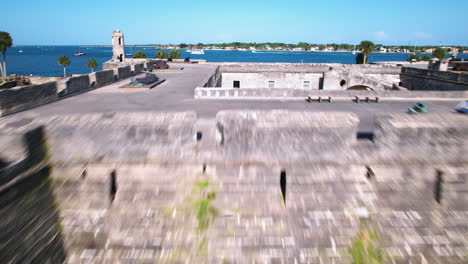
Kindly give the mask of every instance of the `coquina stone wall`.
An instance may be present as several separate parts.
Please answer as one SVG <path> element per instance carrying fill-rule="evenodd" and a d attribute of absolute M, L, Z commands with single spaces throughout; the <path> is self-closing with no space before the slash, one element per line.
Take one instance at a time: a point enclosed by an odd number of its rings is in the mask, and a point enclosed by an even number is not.
<path fill-rule="evenodd" d="M 230 88 L 234 87 L 234 81 L 238 82 L 241 88 L 268 88 L 305 89 L 316 90 L 320 89 L 327 90 L 343 90 L 363 86 L 368 87 L 374 90 L 382 90 L 391 89 L 393 84 L 400 81 L 399 75 L 401 71 L 401 67 L 397 66 L 377 65 L 355 65 L 333 64 L 304 64 L 282 63 L 220 63 L 219 65 L 222 76 L 222 88 Z"/>
<path fill-rule="evenodd" d="M 8 89 L 2 89 L 0 92 L 0 115 L 3 115 L 27 109 L 41 105 L 45 103 L 51 102 L 57 98 L 57 82 L 50 82 L 45 84 L 19 87 Z"/>
<path fill-rule="evenodd" d="M 133 72 L 130 66 L 127 66 L 110 70 L 106 70 L 85 75 L 77 76 L 55 82 L 51 82 L 38 85 L 34 85 L 0 90 L 0 116 L 28 109 L 52 102 L 62 97 L 68 97 L 110 84 L 116 81 L 128 78 L 132 76 L 140 74 L 143 70 L 144 64 L 137 64 L 133 66 Z"/>
<path fill-rule="evenodd" d="M 273 89 L 263 88 L 235 88 L 199 87 L 195 89 L 194 97 L 201 99 L 233 99 L 246 97 L 249 98 L 255 97 L 264 98 L 276 98 L 299 97 L 305 98 L 309 96 L 314 97 L 316 100 L 320 95 L 324 100 L 329 98 L 328 97 L 344 99 L 342 98 L 354 99 L 355 95 L 365 100 L 365 97 L 371 97 L 371 99 L 378 97 L 383 100 L 386 98 L 456 98 L 460 100 L 468 99 L 468 92 L 464 91 L 419 91 L 397 90 L 370 91 L 364 90 L 348 90 L 344 91 L 338 90 L 319 90 L 297 89 L 271 88 Z"/>
<path fill-rule="evenodd" d="M 45 122 L 52 160 L 61 161 L 52 172 L 52 180 L 57 198 L 67 263 L 104 262 L 153 263 L 259 263 L 354 263 L 357 255 L 364 257 L 370 253 L 384 263 L 465 263 L 468 246 L 468 197 L 466 193 L 468 189 L 468 132 L 464 116 L 453 114 L 433 115 L 388 114 L 377 117 L 377 128 L 373 142 L 356 139 L 358 118 L 350 113 L 309 113 L 286 111 L 225 111 L 218 114 L 216 120 L 217 141 L 211 146 L 196 141 L 196 116 L 192 113 L 136 113 L 109 115 L 70 116 L 41 121 L 31 120 L 0 121 L 0 137 L 25 133 Z M 19 213 L 47 214 L 47 203 L 40 199 L 33 208 Z M 31 148 L 30 152 L 40 164 L 44 148 Z M 29 245 L 29 236 L 16 236 L 19 244 Z M 78 151 L 87 154 L 99 150 L 95 158 L 91 155 L 76 159 Z M 15 253 L 18 259 L 28 259 L 28 253 L 20 250 Z M 39 245 L 51 247 L 57 246 L 52 238 Z M 36 218 L 19 219 L 33 225 Z M 0 226 L 16 225 L 16 220 Z M 37 142 L 42 140 L 31 138 L 27 142 Z M 373 245 L 373 250 L 359 245 Z M 7 200 L 9 206 L 19 206 Z"/>
<path fill-rule="evenodd" d="M 180 113 L 130 113 L 96 114 L 61 116 L 57 116 L 43 119 L 37 118 L 33 120 L 27 118 L 13 122 L 4 123 L 0 125 L 3 134 L 14 134 L 23 133 L 35 127 L 44 125 L 49 137 L 50 150 L 54 161 L 73 161 L 78 162 L 132 160 L 156 160 L 193 158 L 194 154 L 195 135 L 194 126 L 196 118 L 195 112 L 182 112 Z"/>
<path fill-rule="evenodd" d="M 95 80 L 96 82 L 95 87 L 101 87 L 111 83 L 115 81 L 114 71 L 112 70 L 103 70 L 105 71 L 100 71 L 95 73 Z"/>
<path fill-rule="evenodd" d="M 142 63 L 138 64 L 136 64 L 132 65 L 132 71 L 134 75 L 140 74 L 144 69 L 144 64 Z"/>
<path fill-rule="evenodd" d="M 86 91 L 90 89 L 91 88 L 90 84 L 90 79 L 89 75 L 83 75 L 81 76 L 69 78 L 65 83 L 66 87 L 63 91 L 60 92 L 64 95 L 72 95 L 81 93 Z"/>
<path fill-rule="evenodd" d="M 39 127 L 25 134 L 25 143 L 28 153 L 24 159 L 15 161 L 0 168 L 0 258 L 3 263 L 63 263 L 66 258 L 62 234 L 63 230 L 60 222 L 57 202 L 54 196 L 54 185 L 50 178 L 52 167 L 47 163 L 48 155 L 43 130 Z"/>
<path fill-rule="evenodd" d="M 121 67 L 117 69 L 118 73 L 118 78 L 121 79 L 130 77 L 132 75 L 131 68 L 130 66 L 123 66 L 125 67 Z"/>
<path fill-rule="evenodd" d="M 444 71 L 430 70 L 413 68 L 407 67 L 403 67 L 401 75 L 401 85 L 411 90 L 428 90 L 451 91 L 464 91 L 468 90 L 468 74 L 464 73 L 459 73 Z"/>
<path fill-rule="evenodd" d="M 218 66 L 213 74 L 204 85 L 203 87 L 221 87 L 222 85 L 222 77 L 220 69 Z"/>

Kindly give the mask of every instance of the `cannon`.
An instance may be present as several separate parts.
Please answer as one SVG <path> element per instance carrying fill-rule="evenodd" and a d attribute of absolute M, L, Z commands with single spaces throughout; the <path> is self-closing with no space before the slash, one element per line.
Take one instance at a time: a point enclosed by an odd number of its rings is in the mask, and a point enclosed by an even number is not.
<path fill-rule="evenodd" d="M 426 105 L 424 105 L 424 104 L 419 102 L 414 105 L 414 106 L 409 108 L 408 111 L 409 114 L 424 113 L 428 112 L 427 111 Z"/>

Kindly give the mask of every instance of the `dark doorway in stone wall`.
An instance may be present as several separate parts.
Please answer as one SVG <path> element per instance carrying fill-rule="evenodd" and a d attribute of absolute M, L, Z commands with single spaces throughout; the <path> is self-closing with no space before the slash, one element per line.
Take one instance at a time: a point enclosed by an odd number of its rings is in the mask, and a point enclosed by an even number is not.
<path fill-rule="evenodd" d="M 233 88 L 240 88 L 240 81 L 233 81 Z"/>
<path fill-rule="evenodd" d="M 286 191 L 287 183 L 286 176 L 286 172 L 285 170 L 281 170 L 280 177 L 280 183 L 281 193 L 284 204 L 286 204 Z"/>

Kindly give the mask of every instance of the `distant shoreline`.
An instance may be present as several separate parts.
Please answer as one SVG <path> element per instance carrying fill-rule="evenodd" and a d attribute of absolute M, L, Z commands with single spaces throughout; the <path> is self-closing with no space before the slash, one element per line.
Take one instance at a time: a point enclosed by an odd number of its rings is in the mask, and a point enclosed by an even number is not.
<path fill-rule="evenodd" d="M 354 51 L 309 51 L 311 50 L 304 51 L 282 50 L 268 50 L 258 49 L 255 51 L 260 52 L 300 52 L 321 53 L 351 53 Z M 236 51 L 247 52 L 251 52 L 251 50 L 247 50 L 243 51 L 234 49 L 230 50 L 220 49 L 203 49 L 206 51 Z M 112 45 L 87 45 L 85 46 L 80 46 L 78 47 L 85 48 L 106 47 L 112 47 Z M 125 47 L 154 47 L 159 50 L 156 45 L 125 45 Z M 408 53 L 400 52 L 374 52 L 372 53 L 377 53 L 398 54 L 413 54 L 413 52 L 406 52 Z M 429 53 L 421 52 L 417 54 L 431 54 Z M 160 50 L 172 50 L 168 48 L 164 48 Z M 360 51 L 356 51 L 356 56 L 359 52 Z M 188 50 L 186 49 L 180 49 L 179 47 L 179 50 Z"/>

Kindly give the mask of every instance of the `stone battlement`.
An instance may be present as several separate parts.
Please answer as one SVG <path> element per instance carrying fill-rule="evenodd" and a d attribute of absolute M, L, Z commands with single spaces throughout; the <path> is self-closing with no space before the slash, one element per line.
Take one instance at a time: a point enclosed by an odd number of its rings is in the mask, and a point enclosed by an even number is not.
<path fill-rule="evenodd" d="M 38 256 L 46 262 L 66 258 L 68 263 L 125 261 L 133 263 L 174 262 L 215 263 L 226 261 L 234 263 L 281 261 L 285 263 L 349 263 L 350 251 L 362 232 L 377 232 L 380 236 L 372 243 L 384 252 L 387 260 L 435 263 L 463 263 L 468 245 L 467 216 L 468 130 L 464 116 L 452 114 L 388 114 L 377 117 L 377 126 L 373 141 L 356 139 L 358 118 L 350 113 L 276 111 L 221 111 L 216 117 L 216 141 L 214 146 L 204 144 L 207 135 L 198 135 L 196 114 L 190 112 L 172 113 L 127 113 L 53 117 L 49 119 L 27 119 L 0 121 L 0 139 L 27 134 L 25 144 L 27 163 L 11 161 L 0 173 L 0 210 L 10 222 L 1 222 L 0 231 L 9 243 L 1 245 L 0 257 L 8 261 Z M 42 246 L 28 252 L 12 248 L 26 248 L 41 235 Z M 17 166 L 19 175 L 27 171 L 26 180 L 14 183 L 13 169 Z M 55 164 L 54 170 L 36 172 L 36 164 Z M 41 183 L 50 176 L 50 185 Z"/>
<path fill-rule="evenodd" d="M 215 127 L 210 128 L 217 132 L 217 147 L 201 150 L 197 138 L 197 118 L 195 112 L 165 113 L 123 113 L 58 116 L 47 118 L 24 118 L 20 120 L 0 122 L 0 135 L 19 135 L 42 125 L 49 136 L 50 148 L 54 160 L 67 162 L 71 161 L 83 163 L 105 161 L 112 162 L 171 161 L 191 160 L 195 162 L 206 159 L 208 152 L 212 162 L 224 162 L 297 163 L 323 161 L 334 163 L 346 162 L 363 163 L 433 162 L 448 163 L 468 162 L 467 140 L 468 130 L 464 116 L 453 114 L 428 114 L 424 115 L 388 114 L 377 115 L 377 125 L 373 142 L 365 142 L 357 141 L 359 119 L 353 114 L 328 112 L 324 113 L 275 110 L 271 111 L 222 111 L 217 114 Z"/>
<path fill-rule="evenodd" d="M 401 74 L 402 86 L 406 87 L 411 90 L 430 90 L 453 91 L 464 91 L 468 90 L 468 74 L 455 72 L 434 70 L 403 67 Z"/>
<path fill-rule="evenodd" d="M 66 97 L 76 95 L 114 83 L 114 82 L 135 76 L 147 70 L 152 71 L 156 61 L 150 60 L 130 64 L 116 64 L 116 67 L 114 68 L 92 73 L 38 85 L 33 85 L 0 90 L 0 116 L 2 116 L 56 101 Z"/>

